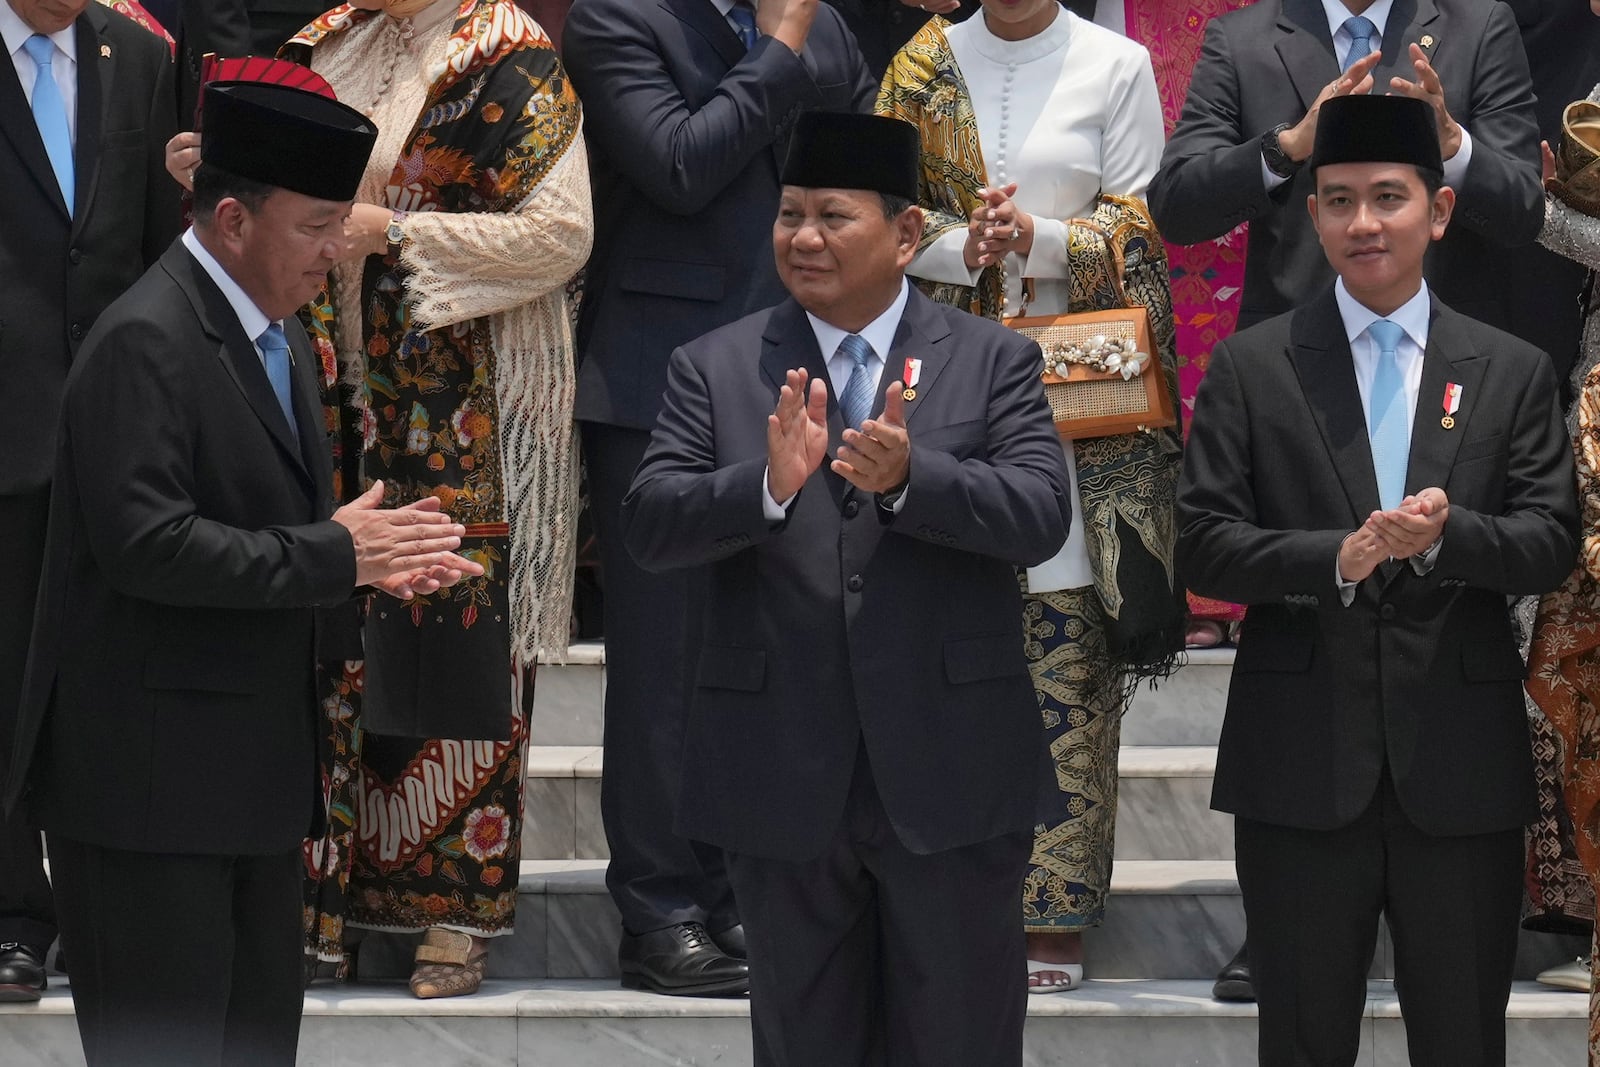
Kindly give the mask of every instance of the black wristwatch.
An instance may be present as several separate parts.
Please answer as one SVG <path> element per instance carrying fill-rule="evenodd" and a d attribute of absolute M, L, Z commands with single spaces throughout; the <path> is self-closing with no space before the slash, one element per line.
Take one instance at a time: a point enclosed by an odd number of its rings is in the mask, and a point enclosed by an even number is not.
<path fill-rule="evenodd" d="M 1273 174 L 1285 179 L 1293 178 L 1303 166 L 1303 162 L 1290 159 L 1282 150 L 1279 139 L 1282 132 L 1293 127 L 1293 123 L 1283 123 L 1266 132 L 1261 139 L 1261 153 L 1267 167 Z"/>

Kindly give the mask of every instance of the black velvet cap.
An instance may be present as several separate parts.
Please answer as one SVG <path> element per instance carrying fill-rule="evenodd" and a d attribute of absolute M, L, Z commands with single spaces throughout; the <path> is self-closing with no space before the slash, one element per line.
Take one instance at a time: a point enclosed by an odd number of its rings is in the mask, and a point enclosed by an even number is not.
<path fill-rule="evenodd" d="M 918 201 L 920 162 L 920 137 L 916 127 L 899 119 L 864 114 L 812 111 L 803 113 L 796 121 L 781 178 L 782 184 L 810 188 L 861 189 Z"/>
<path fill-rule="evenodd" d="M 377 129 L 363 114 L 335 100 L 305 90 L 259 82 L 212 82 L 205 87 L 204 126 L 201 148 L 202 162 L 241 177 L 328 201 L 353 200 L 375 141 Z"/>
<path fill-rule="evenodd" d="M 1309 164 L 1313 170 L 1324 165 L 1343 163 L 1395 163 L 1410 164 L 1442 174 L 1443 163 L 1434 109 L 1424 101 L 1402 96 L 1370 95 L 1349 95 L 1331 98 L 1322 104 L 1319 112 L 1315 142 Z"/>

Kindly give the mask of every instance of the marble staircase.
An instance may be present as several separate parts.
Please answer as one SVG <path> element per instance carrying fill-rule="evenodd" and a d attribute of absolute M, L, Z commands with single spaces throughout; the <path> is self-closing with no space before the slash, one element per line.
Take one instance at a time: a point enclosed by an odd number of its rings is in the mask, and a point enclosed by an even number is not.
<path fill-rule="evenodd" d="M 369 935 L 360 950 L 358 985 L 314 984 L 307 996 L 300 1063 L 316 1067 L 483 1064 L 499 1067 L 646 1067 L 750 1064 L 748 1003 L 738 1000 L 671 998 L 620 990 L 615 981 L 619 918 L 604 888 L 606 845 L 598 807 L 603 753 L 604 649 L 598 642 L 574 645 L 566 662 L 540 668 L 532 717 L 517 927 L 491 954 L 490 981 L 483 994 L 457 1001 L 417 1002 L 399 984 L 408 971 L 413 941 L 397 935 Z M 1090 983 L 1073 994 L 1032 998 L 1027 1032 L 1028 1064 L 1229 1067 L 1255 1062 L 1255 1007 L 1218 1004 L 1209 998 L 1211 977 L 1240 941 L 1245 924 L 1232 862 L 1232 821 L 1208 808 L 1232 653 L 1223 650 L 1191 653 L 1188 664 L 1156 690 L 1141 690 L 1123 723 L 1116 863 L 1106 925 L 1087 936 Z M 1520 981 L 1508 1010 L 1513 1064 L 1525 1067 L 1583 1063 L 1587 999 Z M 69 987 L 59 981 L 38 1007 L 0 1006 L 0 1067 L 79 1063 Z M 1389 944 L 1384 937 L 1374 962 L 1363 1034 L 1363 1067 L 1406 1064 L 1404 1030 L 1393 991 Z M 1524 934 L 1518 974 L 1523 979 L 1587 949 L 1585 941 Z"/>

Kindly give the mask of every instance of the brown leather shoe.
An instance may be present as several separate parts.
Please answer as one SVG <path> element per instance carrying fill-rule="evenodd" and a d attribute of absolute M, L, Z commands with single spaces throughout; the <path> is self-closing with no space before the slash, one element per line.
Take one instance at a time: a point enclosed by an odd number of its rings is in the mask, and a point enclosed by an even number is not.
<path fill-rule="evenodd" d="M 414 958 L 414 968 L 409 984 L 414 995 L 421 999 L 429 999 L 469 995 L 478 991 L 485 975 L 488 949 L 487 940 L 456 931 L 430 927 L 417 949 Z"/>

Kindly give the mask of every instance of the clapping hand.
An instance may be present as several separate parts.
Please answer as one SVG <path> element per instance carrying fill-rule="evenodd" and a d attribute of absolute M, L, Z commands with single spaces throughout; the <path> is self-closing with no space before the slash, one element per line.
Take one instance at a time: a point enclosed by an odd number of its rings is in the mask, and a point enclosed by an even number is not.
<path fill-rule="evenodd" d="M 1290 159 L 1298 163 L 1308 159 L 1314 146 L 1321 105 L 1331 98 L 1348 95 L 1365 95 L 1373 88 L 1372 72 L 1382 57 L 1381 51 L 1375 51 L 1353 63 L 1338 78 L 1326 85 L 1314 100 L 1306 115 L 1296 124 L 1279 135 L 1278 144 L 1281 151 Z"/>
<path fill-rule="evenodd" d="M 1442 535 L 1449 508 L 1447 497 L 1441 488 L 1429 488 L 1406 498 L 1395 509 L 1373 512 L 1364 525 L 1380 539 L 1388 556 L 1395 559 L 1407 559 L 1422 553 Z"/>
<path fill-rule="evenodd" d="M 346 528 L 351 536 L 356 558 L 355 586 L 372 585 L 407 600 L 411 594 L 432 592 L 465 576 L 483 575 L 482 566 L 455 553 L 466 530 L 442 512 L 439 499 L 430 496 L 397 509 L 381 509 L 385 485 L 379 480 L 357 499 L 335 511 L 331 519 Z"/>
<path fill-rule="evenodd" d="M 846 429 L 843 434 L 843 444 L 831 466 L 833 471 L 861 490 L 878 494 L 888 493 L 904 485 L 909 474 L 909 437 L 905 424 L 904 384 L 896 380 L 886 391 L 883 413 L 879 418 L 865 421 L 860 430 Z"/>
<path fill-rule="evenodd" d="M 1440 139 L 1442 160 L 1447 161 L 1455 157 L 1462 144 L 1462 128 L 1449 114 L 1441 81 L 1422 49 L 1414 42 L 1409 49 L 1413 66 L 1417 73 L 1417 81 L 1413 82 L 1399 77 L 1391 78 L 1391 88 L 1395 93 L 1423 100 L 1434 107 Z"/>
<path fill-rule="evenodd" d="M 797 493 L 811 474 L 819 467 L 828 447 L 827 388 L 823 380 L 809 380 L 808 371 L 791 369 L 787 373 L 775 410 L 768 418 L 767 434 L 768 452 L 768 491 L 775 502 L 784 503 Z"/>

